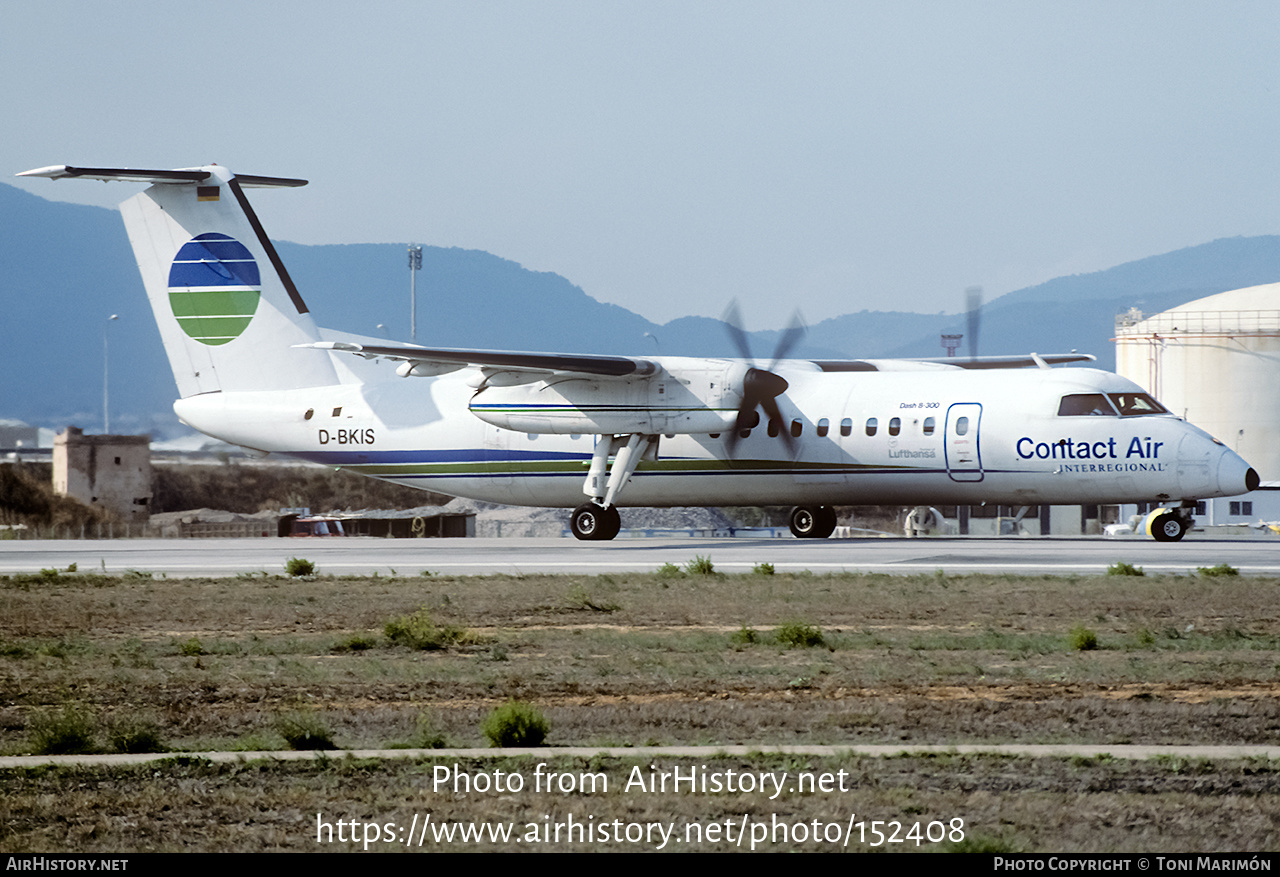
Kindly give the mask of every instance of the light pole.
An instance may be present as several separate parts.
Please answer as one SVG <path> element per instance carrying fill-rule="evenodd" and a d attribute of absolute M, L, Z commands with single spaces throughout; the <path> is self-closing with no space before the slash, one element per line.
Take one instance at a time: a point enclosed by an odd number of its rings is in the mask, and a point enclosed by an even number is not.
<path fill-rule="evenodd" d="M 408 248 L 408 262 L 411 278 L 411 340 L 416 340 L 416 272 L 422 268 L 422 246 L 410 244 Z"/>
<path fill-rule="evenodd" d="M 104 324 L 103 334 L 104 368 L 103 391 L 104 434 L 110 434 L 109 413 L 109 366 L 108 329 L 112 321 L 118 321 L 118 315 L 112 314 Z"/>

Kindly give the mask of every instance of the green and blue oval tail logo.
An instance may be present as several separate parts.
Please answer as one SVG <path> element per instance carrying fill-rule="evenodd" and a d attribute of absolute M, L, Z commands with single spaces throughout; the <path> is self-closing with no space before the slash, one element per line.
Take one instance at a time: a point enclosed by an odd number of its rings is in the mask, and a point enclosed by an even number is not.
<path fill-rule="evenodd" d="M 257 308 L 261 291 L 260 272 L 251 252 L 237 240 L 220 233 L 200 234 L 182 246 L 174 259 L 169 276 L 169 299 L 173 313 L 186 334 L 201 343 L 213 346 L 225 344 L 235 339 L 247 328 Z"/>

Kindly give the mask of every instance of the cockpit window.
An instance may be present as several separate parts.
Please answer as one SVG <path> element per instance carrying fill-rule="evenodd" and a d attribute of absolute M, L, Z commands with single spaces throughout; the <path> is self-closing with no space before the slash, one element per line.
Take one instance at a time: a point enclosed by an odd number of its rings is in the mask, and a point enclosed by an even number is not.
<path fill-rule="evenodd" d="M 1122 416 L 1133 416 L 1157 414 L 1167 414 L 1168 410 L 1147 393 L 1113 393 L 1108 395 Z"/>
<path fill-rule="evenodd" d="M 1116 412 L 1111 406 L 1104 394 L 1074 394 L 1063 396 L 1061 400 L 1058 412 L 1058 416 L 1116 416 Z"/>

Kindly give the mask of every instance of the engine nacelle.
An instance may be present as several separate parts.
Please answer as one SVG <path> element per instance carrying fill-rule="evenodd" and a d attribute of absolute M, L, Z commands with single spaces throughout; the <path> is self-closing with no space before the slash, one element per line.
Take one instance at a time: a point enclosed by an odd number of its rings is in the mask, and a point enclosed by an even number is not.
<path fill-rule="evenodd" d="M 515 386 L 486 386 L 473 396 L 469 406 L 474 415 L 489 424 L 514 431 L 538 434 L 701 434 L 728 432 L 736 422 L 738 397 L 729 383 L 735 366 L 728 362 L 717 364 L 691 360 L 689 366 L 682 369 L 677 361 L 663 360 L 663 370 L 645 379 L 597 380 L 582 378 L 557 378 Z"/>

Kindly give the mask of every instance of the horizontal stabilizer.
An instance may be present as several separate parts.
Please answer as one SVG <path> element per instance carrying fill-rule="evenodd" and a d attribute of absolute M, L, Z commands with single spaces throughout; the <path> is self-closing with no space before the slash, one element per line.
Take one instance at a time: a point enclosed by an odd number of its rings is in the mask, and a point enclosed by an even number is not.
<path fill-rule="evenodd" d="M 211 172 L 204 169 L 184 169 L 162 170 L 106 168 L 88 168 L 60 165 L 35 169 L 17 174 L 26 177 L 43 177 L 53 179 L 89 179 L 107 181 L 139 182 L 157 184 L 195 184 L 209 180 Z M 249 175 L 236 175 L 236 179 L 242 187 L 257 188 L 296 187 L 307 185 L 307 180 Z"/>

